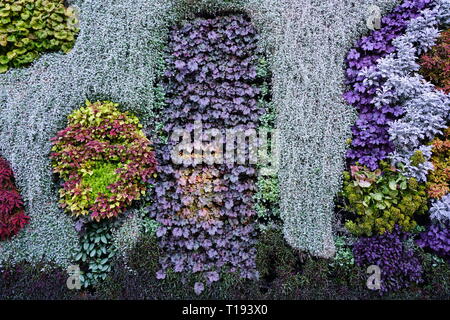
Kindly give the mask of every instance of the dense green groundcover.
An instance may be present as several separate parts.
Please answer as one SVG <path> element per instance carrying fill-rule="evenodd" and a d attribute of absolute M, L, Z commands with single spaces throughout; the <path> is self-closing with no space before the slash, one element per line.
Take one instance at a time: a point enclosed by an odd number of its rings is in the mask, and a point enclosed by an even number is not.
<path fill-rule="evenodd" d="M 44 52 L 57 51 L 69 52 L 73 46 L 78 31 L 76 17 L 73 8 L 65 8 L 63 0 L 3 0 L 0 4 L 0 73 L 4 73 L 9 69 L 28 65 L 36 59 Z"/>

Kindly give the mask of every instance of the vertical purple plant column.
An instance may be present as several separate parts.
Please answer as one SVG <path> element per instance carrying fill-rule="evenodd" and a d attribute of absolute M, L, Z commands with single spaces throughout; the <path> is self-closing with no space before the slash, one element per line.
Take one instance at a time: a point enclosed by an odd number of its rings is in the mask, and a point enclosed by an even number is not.
<path fill-rule="evenodd" d="M 248 163 L 242 164 L 229 161 L 210 163 L 201 162 L 199 157 L 188 154 L 180 164 L 175 164 L 170 155 L 179 141 L 169 139 L 168 143 L 159 150 L 160 165 L 155 183 L 155 201 L 150 211 L 162 226 L 156 231 L 166 255 L 160 260 L 162 268 L 156 276 L 164 279 L 167 269 L 177 272 L 202 273 L 208 283 L 219 280 L 221 271 L 238 272 L 245 278 L 256 277 L 254 238 L 255 237 L 253 199 L 257 174 L 255 166 Z M 256 31 L 246 17 L 239 15 L 206 19 L 198 19 L 173 29 L 170 35 L 166 77 L 167 106 L 163 116 L 165 125 L 164 132 L 170 137 L 177 129 L 182 129 L 198 143 L 208 129 L 216 129 L 216 141 L 221 144 L 226 141 L 226 129 L 257 129 L 259 117 L 265 112 L 258 105 L 257 100 L 260 93 L 256 81 L 257 77 L 256 66 L 258 56 Z M 205 287 L 198 282 L 194 288 L 199 292 Z M 202 148 L 197 144 L 193 144 L 193 148 Z"/>
<path fill-rule="evenodd" d="M 382 18 L 382 28 L 373 32 L 369 35 L 360 39 L 348 54 L 346 60 L 348 67 L 346 71 L 347 83 L 352 89 L 344 94 L 344 98 L 358 110 L 359 117 L 352 129 L 353 136 L 351 148 L 348 152 L 347 157 L 353 163 L 359 162 L 361 165 L 365 165 L 372 170 L 376 170 L 379 161 L 385 159 L 393 150 L 393 146 L 389 139 L 388 131 L 390 122 L 399 118 L 403 113 L 402 107 L 393 105 L 384 105 L 378 108 L 371 102 L 377 91 L 381 87 L 381 83 L 364 83 L 365 77 L 360 74 L 363 69 L 376 67 L 377 60 L 395 51 L 392 40 L 403 34 L 409 21 L 418 16 L 420 11 L 428 6 L 433 0 L 406 0 L 389 14 Z"/>

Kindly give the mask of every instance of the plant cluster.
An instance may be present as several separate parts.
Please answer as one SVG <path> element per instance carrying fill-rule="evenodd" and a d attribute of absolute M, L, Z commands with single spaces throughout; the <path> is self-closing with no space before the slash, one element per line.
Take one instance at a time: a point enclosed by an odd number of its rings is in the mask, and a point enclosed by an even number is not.
<path fill-rule="evenodd" d="M 336 246 L 336 254 L 330 266 L 336 268 L 341 268 L 345 270 L 349 270 L 355 265 L 355 261 L 354 256 L 352 250 L 352 242 L 346 237 L 342 236 L 338 236 L 335 240 Z"/>
<path fill-rule="evenodd" d="M 34 264 L 23 262 L 12 265 L 7 265 L 0 268 L 0 300 L 58 300 L 81 299 L 77 295 L 79 291 L 73 290 L 69 290 L 67 286 L 68 273 L 62 268 L 52 263 L 46 261 L 42 261 Z"/>
<path fill-rule="evenodd" d="M 158 224 L 154 220 L 147 217 L 147 211 L 145 206 L 140 207 L 142 208 L 136 209 L 128 210 L 124 216 L 122 216 L 120 220 L 117 226 L 113 226 L 111 230 L 113 245 L 117 251 L 119 257 L 125 259 L 132 250 L 141 237 L 146 234 L 151 234 L 155 235 Z"/>
<path fill-rule="evenodd" d="M 122 113 L 117 109 L 118 105 L 108 101 L 92 103 L 87 102 L 86 106 L 74 111 L 68 118 L 68 127 L 57 134 L 52 140 L 52 155 L 54 171 L 64 180 L 60 194 L 62 207 L 75 216 L 88 216 L 98 222 L 102 219 L 116 217 L 135 200 L 140 200 L 147 190 L 146 182 L 155 171 L 155 157 L 148 140 L 142 130 L 142 126 L 137 117 L 126 112 Z"/>
<path fill-rule="evenodd" d="M 419 184 L 415 178 L 410 178 L 403 176 L 399 170 L 382 161 L 380 164 L 380 168 L 375 171 L 369 171 L 366 167 L 351 166 L 351 172 L 344 172 L 344 180 L 343 195 L 346 200 L 345 207 L 347 211 L 355 213 L 357 217 L 355 221 L 347 221 L 346 226 L 349 231 L 358 236 L 364 235 L 369 236 L 393 231 L 395 226 L 401 226 L 403 230 L 410 231 L 416 227 L 417 223 L 413 217 L 418 214 L 424 214 L 428 209 L 425 185 Z"/>
<path fill-rule="evenodd" d="M 280 199 L 279 182 L 277 177 L 259 175 L 257 185 L 258 190 L 254 197 L 255 201 L 255 209 L 257 213 L 259 219 L 263 225 L 264 225 L 271 221 L 276 220 L 279 216 L 279 203 Z"/>
<path fill-rule="evenodd" d="M 60 130 L 66 126 L 68 114 L 72 113 L 75 106 L 81 106 L 86 99 L 115 101 L 120 104 L 121 110 L 131 112 L 139 117 L 147 137 L 151 137 L 153 126 L 153 108 L 155 97 L 152 86 L 156 78 L 156 67 L 162 56 L 162 40 L 166 39 L 170 22 L 174 16 L 172 0 L 103 0 L 69 0 L 70 5 L 80 14 L 80 26 L 82 30 L 77 36 L 76 44 L 69 54 L 45 53 L 28 68 L 15 68 L 0 76 L 0 148 L 2 153 L 11 163 L 29 215 L 33 222 L 30 232 L 25 232 L 11 241 L 4 242 L 0 248 L 0 262 L 17 263 L 24 260 L 36 263 L 43 259 L 54 262 L 63 267 L 71 263 L 72 250 L 80 245 L 71 215 L 61 215 L 57 186 L 51 165 L 49 140 Z"/>
<path fill-rule="evenodd" d="M 355 138 L 348 153 L 351 164 L 349 170 L 344 173 L 344 189 L 343 193 L 346 210 L 356 214 L 356 221 L 347 221 L 346 226 L 349 231 L 359 236 L 367 236 L 371 238 L 361 238 L 354 248 L 360 255 L 357 261 L 366 261 L 369 265 L 377 259 L 383 260 L 380 250 L 378 259 L 370 250 L 375 251 L 385 240 L 395 243 L 395 255 L 399 255 L 403 250 L 398 239 L 402 238 L 401 232 L 413 231 L 418 226 L 414 216 L 428 211 L 428 199 L 432 199 L 429 212 L 433 223 L 422 235 L 418 243 L 423 247 L 430 248 L 440 255 L 446 256 L 448 238 L 446 222 L 450 213 L 447 195 L 448 191 L 446 133 L 450 116 L 450 98 L 439 90 L 443 80 L 433 80 L 434 76 L 445 75 L 445 64 L 436 56 L 443 53 L 442 39 L 448 37 L 441 29 L 449 24 L 450 4 L 442 0 L 419 1 L 404 1 L 400 7 L 406 8 L 405 20 L 399 24 L 396 33 L 386 39 L 390 49 L 382 53 L 375 46 L 367 52 L 353 48 L 348 55 L 347 81 L 353 89 L 345 94 L 347 101 L 358 107 L 359 118 L 353 130 Z M 405 286 L 401 283 L 408 278 L 415 283 L 419 280 L 418 273 L 399 262 L 397 268 L 407 268 L 397 274 L 402 280 L 389 280 L 382 291 L 397 290 Z M 437 69 L 427 74 L 416 61 L 422 55 L 421 63 Z M 380 33 L 374 30 L 369 37 L 377 37 Z M 363 252 L 364 246 L 369 247 L 373 241 L 373 248 Z M 412 259 L 413 248 L 405 255 Z M 425 79 L 436 81 L 437 88 Z M 393 253 L 385 249 L 387 257 Z M 390 257 L 392 265 L 396 260 Z M 388 158 L 392 165 L 385 163 Z"/>
<path fill-rule="evenodd" d="M 66 53 L 70 51 L 75 42 L 75 37 L 78 31 L 75 13 L 72 8 L 64 8 L 64 0 L 3 0 L 0 4 L 0 73 L 5 73 L 8 69 L 27 65 L 31 63 L 44 52 L 61 50 Z"/>
<path fill-rule="evenodd" d="M 75 254 L 74 259 L 75 262 L 81 264 L 81 272 L 80 279 L 83 288 L 93 287 L 99 284 L 101 281 L 106 279 L 107 274 L 111 271 L 113 258 L 116 252 L 112 239 L 110 221 L 105 220 L 100 222 L 91 222 L 86 225 L 85 231 L 80 240 L 80 246 Z"/>
<path fill-rule="evenodd" d="M 350 42 L 366 30 L 361 18 L 367 14 L 367 6 L 339 0 L 312 3 L 308 0 L 259 0 L 231 1 L 215 0 L 188 2 L 173 0 L 69 0 L 80 13 L 82 32 L 78 33 L 76 45 L 68 55 L 45 54 L 28 68 L 14 69 L 0 76 L 0 150 L 12 162 L 29 214 L 33 220 L 33 232 L 27 232 L 0 247 L 0 259 L 38 261 L 43 257 L 66 266 L 78 239 L 71 217 L 62 216 L 55 193 L 49 153 L 49 139 L 64 126 L 67 114 L 86 99 L 117 101 L 125 109 L 137 114 L 145 126 L 156 120 L 153 113 L 156 97 L 153 86 L 169 26 L 181 17 L 190 19 L 197 14 L 215 15 L 221 12 L 247 12 L 260 31 L 262 46 L 267 49 L 274 74 L 273 88 L 275 105 L 279 110 L 281 146 L 283 163 L 280 172 L 281 215 L 285 224 L 285 235 L 291 245 L 323 255 L 323 237 L 332 233 L 333 198 L 341 185 L 343 158 L 339 156 L 345 152 L 345 141 L 354 112 L 341 101 L 339 94 L 342 85 L 341 62 Z M 393 7 L 393 2 L 386 0 L 369 0 L 384 9 Z M 335 27 L 329 29 L 328 24 L 332 19 Z M 287 11 L 291 14 L 273 14 Z"/>
<path fill-rule="evenodd" d="M 258 239 L 256 262 L 258 270 L 262 279 L 269 282 L 274 280 L 277 277 L 288 277 L 296 273 L 297 258 L 294 251 L 292 249 L 286 242 L 281 231 L 277 229 L 267 229 L 269 230 L 262 231 Z"/>
<path fill-rule="evenodd" d="M 441 33 L 435 46 L 426 54 L 420 58 L 420 65 L 421 67 L 420 72 L 424 77 L 435 85 L 437 89 L 441 90 L 448 94 L 450 93 L 450 62 L 448 58 L 450 55 L 450 28 Z"/>
<path fill-rule="evenodd" d="M 22 199 L 15 185 L 13 172 L 8 162 L 4 158 L 0 157 L 0 240 L 6 240 L 17 234 L 23 227 L 29 223 L 29 218 L 25 213 Z"/>
<path fill-rule="evenodd" d="M 450 264 L 450 228 L 448 223 L 443 223 L 441 224 L 434 224 L 430 225 L 426 231 L 421 233 L 420 237 L 417 241 L 418 245 L 424 248 L 428 248 L 438 255 L 446 259 Z"/>
<path fill-rule="evenodd" d="M 155 199 L 149 211 L 161 225 L 156 233 L 164 251 L 158 278 L 165 278 L 168 268 L 178 272 L 202 273 L 208 284 L 219 280 L 219 273 L 226 268 L 231 272 L 237 272 L 244 278 L 256 277 L 254 244 L 255 240 L 253 197 L 256 190 L 257 171 L 255 165 L 230 163 L 220 164 L 199 164 L 195 161 L 184 161 L 180 164 L 172 163 L 170 155 L 178 141 L 170 141 L 159 150 L 161 160 L 158 169 L 158 179 L 155 183 Z M 164 131 L 169 137 L 173 130 L 180 128 L 192 133 L 199 129 L 195 121 L 200 120 L 204 129 L 215 128 L 221 131 L 238 126 L 248 129 L 257 127 L 259 118 L 265 111 L 258 106 L 259 90 L 255 83 L 257 78 L 256 63 L 258 59 L 256 30 L 245 16 L 227 16 L 209 19 L 197 19 L 174 28 L 170 34 L 169 54 L 167 58 L 167 66 L 165 87 L 167 98 L 164 114 Z M 200 280 L 194 287 L 199 294 L 205 287 Z M 195 155 L 187 155 L 185 160 L 195 160 Z"/>
<path fill-rule="evenodd" d="M 265 228 L 275 222 L 279 222 L 280 216 L 280 210 L 279 206 L 280 198 L 279 181 L 277 173 L 268 175 L 262 173 L 260 165 L 257 183 L 257 191 L 254 196 L 255 202 L 255 211 L 256 211 L 260 228 Z M 257 77 L 262 80 L 259 85 L 260 91 L 260 98 L 258 103 L 266 112 L 259 118 L 259 129 L 272 133 L 272 139 L 274 139 L 274 134 L 276 127 L 277 112 L 271 97 L 271 84 L 269 81 L 272 77 L 267 60 L 261 56 L 256 67 Z M 268 144 L 274 145 L 269 140 Z M 272 156 L 274 156 L 276 152 L 272 152 Z"/>
<path fill-rule="evenodd" d="M 127 109 L 138 114 L 143 121 L 153 121 L 152 112 L 159 93 L 151 90 L 161 49 L 159 39 L 165 37 L 166 27 L 174 17 L 174 9 L 182 2 L 169 0 L 102 0 L 71 0 L 80 7 L 83 15 L 83 31 L 80 35 L 75 50 L 69 55 L 50 54 L 43 57 L 28 69 L 12 70 L 0 78 L 0 148 L 13 163 L 34 227 L 33 231 L 4 244 L 0 249 L 0 260 L 10 257 L 35 261 L 43 256 L 63 265 L 75 244 L 71 218 L 61 216 L 53 193 L 48 143 L 74 105 L 78 105 L 87 97 L 117 101 Z M 324 239 L 330 234 L 333 198 L 341 183 L 343 160 L 339 155 L 343 153 L 352 111 L 339 101 L 341 56 L 351 40 L 364 29 L 361 17 L 366 15 L 367 6 L 350 2 L 333 0 L 321 3 L 302 0 L 261 0 L 229 1 L 195 1 L 195 7 L 210 10 L 229 8 L 222 3 L 239 4 L 260 27 L 264 43 L 271 49 L 274 74 L 274 95 L 280 114 L 283 160 L 280 177 L 281 215 L 284 219 L 286 240 L 292 245 L 322 256 Z M 149 277 L 154 271 L 141 273 L 137 278 L 118 268 L 109 284 L 122 297 L 189 297 L 188 293 L 180 293 L 186 285 L 178 277 L 166 276 L 171 280 L 163 293 L 155 280 Z M 278 292 L 300 293 L 292 297 L 306 297 L 315 291 L 320 296 L 334 296 L 336 292 L 343 297 L 349 289 L 329 287 L 333 280 L 324 276 L 327 262 L 313 261 L 307 265 L 304 277 L 293 276 L 273 287 L 265 297 L 277 296 Z M 258 294 L 257 284 L 244 287 L 225 276 L 224 280 L 236 297 L 247 296 L 244 292 Z M 101 175 L 114 178 L 111 166 L 105 165 L 98 169 L 97 177 Z M 93 180 L 93 195 L 97 194 L 111 179 L 96 185 Z M 368 1 L 385 7 L 391 5 L 393 1 Z M 206 296 L 219 296 L 222 292 L 206 289 Z M 335 28 L 327 28 L 332 14 Z M 191 15 L 194 10 L 183 6 L 186 13 Z M 153 220 L 148 219 L 149 229 L 154 229 Z M 152 245 L 145 251 L 154 250 L 156 241 Z M 405 7 L 415 3 L 407 0 Z M 309 277 L 309 285 L 302 289 Z"/>
<path fill-rule="evenodd" d="M 190 300 L 203 299 L 238 300 L 287 299 L 304 299 L 308 300 L 321 299 L 376 299 L 447 299 L 450 292 L 450 270 L 449 265 L 433 255 L 420 251 L 420 258 L 424 260 L 423 276 L 428 281 L 419 287 L 382 296 L 366 289 L 367 274 L 363 268 L 346 269 L 339 273 L 333 272 L 328 267 L 329 260 L 312 258 L 304 253 L 300 263 L 300 255 L 298 251 L 290 247 L 283 238 L 282 230 L 271 230 L 260 234 L 258 241 L 258 268 L 263 276 L 257 281 L 242 279 L 231 273 L 224 274 L 222 280 L 205 289 L 200 296 L 195 295 L 191 288 L 198 279 L 198 275 L 169 272 L 165 281 L 160 281 L 154 276 L 159 267 L 157 258 L 163 254 L 155 235 L 145 234 L 127 256 L 125 264 L 132 269 L 123 268 L 124 261 L 115 255 L 111 273 L 96 288 L 95 293 L 75 290 L 68 290 L 66 285 L 67 277 L 65 270 L 46 263 L 34 265 L 23 263 L 12 266 L 8 265 L 0 267 L 0 299 L 92 299 L 113 300 L 142 299 L 153 300 L 176 299 Z"/>
<path fill-rule="evenodd" d="M 443 223 L 450 221 L 450 193 L 448 193 L 440 199 L 438 200 L 434 200 L 432 203 L 430 210 L 430 218 L 435 221 Z"/>
<path fill-rule="evenodd" d="M 393 231 L 384 234 L 366 238 L 361 238 L 354 244 L 353 251 L 356 263 L 360 266 L 365 267 L 372 265 L 378 266 L 381 270 L 381 292 L 394 291 L 410 286 L 413 283 L 422 283 L 422 269 L 420 261 L 415 255 L 413 249 L 408 247 L 407 242 L 409 235 L 402 232 L 400 228 L 396 226 Z"/>
<path fill-rule="evenodd" d="M 426 182 L 428 172 L 434 168 L 430 160 L 432 147 L 427 144 L 436 136 L 442 135 L 450 119 L 450 98 L 422 77 L 417 71 L 421 69 L 417 61 L 419 56 L 432 48 L 435 41 L 439 36 L 441 25 L 448 24 L 447 17 L 450 12 L 450 5 L 446 2 L 435 0 L 432 8 L 423 11 L 421 15 L 410 22 L 405 34 L 392 41 L 396 48 L 396 52 L 378 62 L 377 68 L 366 73 L 371 82 L 378 78 L 385 82 L 378 91 L 373 101 L 376 106 L 380 106 L 384 104 L 399 105 L 404 109 L 404 114 L 400 119 L 390 123 L 389 133 L 390 139 L 396 148 L 390 157 L 392 163 L 403 163 L 405 166 L 403 170 L 405 175 L 416 178 L 421 181 Z M 415 157 L 418 153 L 422 153 L 423 157 Z"/>

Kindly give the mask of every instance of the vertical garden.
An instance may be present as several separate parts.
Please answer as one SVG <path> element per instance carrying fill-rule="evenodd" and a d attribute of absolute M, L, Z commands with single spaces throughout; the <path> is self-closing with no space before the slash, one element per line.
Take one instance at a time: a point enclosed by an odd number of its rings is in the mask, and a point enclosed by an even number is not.
<path fill-rule="evenodd" d="M 448 299 L 450 295 L 450 151 L 449 44 L 450 2 L 446 0 L 371 0 L 360 3 L 353 1 L 285 0 L 3 0 L 0 9 L 0 299 Z M 382 13 L 379 29 L 369 30 L 366 24 L 371 5 L 377 5 Z M 367 287 L 368 267 L 379 267 L 381 286 L 375 291 Z M 67 286 L 67 280 L 79 282 L 80 287 Z"/>

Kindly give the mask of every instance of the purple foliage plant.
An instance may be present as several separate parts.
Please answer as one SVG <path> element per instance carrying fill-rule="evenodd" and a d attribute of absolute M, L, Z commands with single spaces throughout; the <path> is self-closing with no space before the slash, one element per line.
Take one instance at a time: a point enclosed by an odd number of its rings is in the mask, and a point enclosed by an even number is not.
<path fill-rule="evenodd" d="M 346 84 L 352 88 L 344 94 L 344 98 L 347 102 L 355 107 L 358 112 L 358 119 L 352 129 L 353 137 L 351 147 L 347 154 L 347 158 L 353 163 L 358 163 L 374 170 L 378 168 L 378 162 L 386 158 L 393 150 L 393 146 L 389 139 L 389 123 L 401 117 L 404 112 L 402 107 L 394 105 L 383 105 L 380 109 L 371 102 L 376 95 L 377 90 L 381 88 L 382 83 L 376 81 L 364 82 L 365 78 L 360 72 L 365 69 L 375 67 L 378 60 L 395 51 L 392 41 L 404 32 L 409 21 L 419 15 L 420 11 L 432 3 L 432 0 L 406 0 L 387 15 L 382 18 L 382 28 L 373 32 L 357 41 L 355 47 L 350 50 L 346 59 L 347 66 L 346 73 Z"/>

